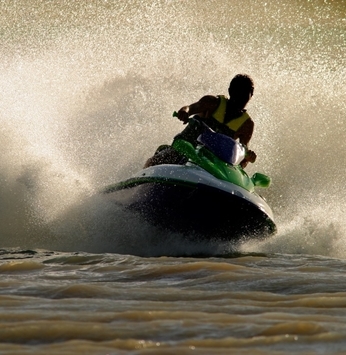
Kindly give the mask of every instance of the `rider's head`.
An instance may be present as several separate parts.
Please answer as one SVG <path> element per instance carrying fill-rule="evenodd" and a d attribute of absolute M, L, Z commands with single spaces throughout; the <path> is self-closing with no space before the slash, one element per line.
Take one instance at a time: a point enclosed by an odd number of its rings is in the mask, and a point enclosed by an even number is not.
<path fill-rule="evenodd" d="M 237 74 L 231 81 L 228 91 L 229 93 L 230 99 L 239 109 L 243 109 L 246 105 L 253 95 L 254 91 L 254 83 L 250 76 L 243 74 Z"/>

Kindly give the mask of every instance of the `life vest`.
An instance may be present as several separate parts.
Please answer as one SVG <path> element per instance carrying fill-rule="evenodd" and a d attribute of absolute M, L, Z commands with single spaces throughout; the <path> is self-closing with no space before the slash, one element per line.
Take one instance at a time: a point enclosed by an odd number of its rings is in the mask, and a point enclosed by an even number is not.
<path fill-rule="evenodd" d="M 220 103 L 218 107 L 214 112 L 212 115 L 213 118 L 220 123 L 227 126 L 231 131 L 236 132 L 237 132 L 242 125 L 243 125 L 246 120 L 250 119 L 250 117 L 246 111 L 243 112 L 242 115 L 236 118 L 232 119 L 228 122 L 225 122 L 225 117 L 227 104 L 228 100 L 225 96 L 221 95 L 217 96 L 220 98 Z"/>

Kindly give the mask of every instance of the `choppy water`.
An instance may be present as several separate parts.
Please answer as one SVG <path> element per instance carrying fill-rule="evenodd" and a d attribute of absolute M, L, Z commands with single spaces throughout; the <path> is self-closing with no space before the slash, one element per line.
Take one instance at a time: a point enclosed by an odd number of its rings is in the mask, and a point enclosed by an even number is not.
<path fill-rule="evenodd" d="M 161 354 L 287 354 L 292 352 L 302 354 L 343 354 L 346 347 L 346 330 L 345 321 L 346 311 L 345 260 L 309 255 L 280 255 L 251 254 L 225 257 L 203 258 L 175 258 L 169 257 L 151 258 L 114 254 L 61 253 L 49 251 L 4 250 L 1 255 L 0 324 L 0 352 L 6 354 L 150 354 L 154 353 Z"/>
<path fill-rule="evenodd" d="M 186 353 L 213 354 L 342 354 L 345 349 L 345 289 L 343 279 L 346 255 L 345 193 L 344 184 L 346 161 L 345 145 L 346 81 L 346 3 L 342 0 L 253 1 L 193 0 L 118 1 L 86 0 L 82 1 L 0 0 L 0 137 L 0 275 L 0 352 L 6 354 L 182 354 Z M 139 170 L 158 145 L 169 142 L 183 126 L 171 117 L 172 111 L 207 94 L 225 94 L 231 77 L 240 71 L 250 74 L 255 82 L 255 94 L 247 109 L 256 123 L 252 146 L 259 158 L 248 172 L 262 171 L 273 178 L 271 189 L 262 192 L 275 212 L 279 233 L 264 243 L 249 243 L 236 250 L 230 245 L 213 242 L 202 245 L 187 244 L 179 235 L 168 235 L 145 224 L 134 215 L 111 209 L 95 196 L 96 191 Z"/>

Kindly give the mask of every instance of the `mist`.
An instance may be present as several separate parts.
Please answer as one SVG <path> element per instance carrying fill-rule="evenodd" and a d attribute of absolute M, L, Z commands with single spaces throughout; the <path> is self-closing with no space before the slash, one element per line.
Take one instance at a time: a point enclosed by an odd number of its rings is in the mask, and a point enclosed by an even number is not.
<path fill-rule="evenodd" d="M 226 94 L 230 79 L 237 73 L 248 73 L 255 81 L 255 93 L 247 108 L 255 123 L 255 131 L 250 146 L 258 155 L 257 162 L 247 168 L 249 174 L 259 171 L 271 176 L 273 183 L 269 189 L 260 191 L 274 211 L 279 234 L 266 242 L 245 244 L 242 250 L 275 253 L 310 253 L 340 257 L 346 256 L 344 215 L 345 131 L 344 119 L 346 110 L 345 16 L 342 2 L 328 1 L 284 1 L 277 4 L 260 1 L 234 1 L 212 0 L 201 2 L 176 0 L 115 2 L 111 1 L 80 2 L 6 1 L 0 3 L 3 32 L 1 36 L 0 117 L 1 122 L 0 195 L 0 239 L 2 247 L 43 248 L 58 250 L 131 253 L 148 255 L 160 253 L 171 244 L 175 237 L 153 229 L 137 216 L 113 210 L 98 198 L 98 191 L 105 186 L 129 177 L 139 170 L 160 144 L 168 144 L 184 126 L 171 116 L 174 110 L 196 101 L 205 94 Z M 228 245 L 206 246 L 193 246 L 199 251 L 215 249 L 215 253 L 231 250 Z M 183 247 L 178 243 L 173 249 L 178 254 Z M 165 239 L 165 243 L 159 247 L 157 241 Z"/>

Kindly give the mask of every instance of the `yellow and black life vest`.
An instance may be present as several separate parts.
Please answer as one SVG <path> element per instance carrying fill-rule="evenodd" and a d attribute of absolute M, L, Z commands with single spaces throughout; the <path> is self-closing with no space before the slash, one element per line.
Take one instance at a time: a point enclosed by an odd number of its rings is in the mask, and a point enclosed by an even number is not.
<path fill-rule="evenodd" d="M 228 99 L 224 96 L 222 95 L 217 96 L 220 98 L 220 103 L 218 107 L 214 112 L 212 115 L 213 118 L 220 123 L 227 126 L 232 132 L 237 132 L 241 126 L 245 123 L 246 119 L 247 120 L 251 118 L 245 110 L 239 117 L 233 119 L 228 122 L 225 122 L 225 117 Z"/>

